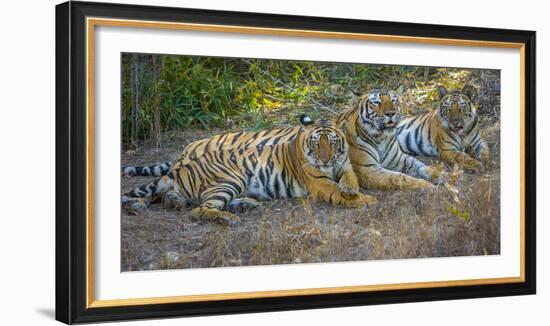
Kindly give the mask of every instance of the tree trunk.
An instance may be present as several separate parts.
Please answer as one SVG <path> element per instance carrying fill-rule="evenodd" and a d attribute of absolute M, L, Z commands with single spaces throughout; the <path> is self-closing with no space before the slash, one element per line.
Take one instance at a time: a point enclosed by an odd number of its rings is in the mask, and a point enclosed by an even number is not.
<path fill-rule="evenodd" d="M 157 149 L 159 147 L 162 141 L 162 135 L 160 113 L 160 101 L 159 68 L 162 64 L 162 60 L 159 65 L 156 55 L 152 55 L 153 76 L 154 88 L 154 103 L 152 113 L 153 113 L 152 126 L 153 135 L 155 139 Z"/>
<path fill-rule="evenodd" d="M 139 58 L 138 54 L 133 54 L 132 59 L 132 63 L 131 86 L 133 103 L 132 107 L 131 124 L 130 140 L 133 146 L 137 148 L 137 134 L 139 118 L 139 75 Z"/>

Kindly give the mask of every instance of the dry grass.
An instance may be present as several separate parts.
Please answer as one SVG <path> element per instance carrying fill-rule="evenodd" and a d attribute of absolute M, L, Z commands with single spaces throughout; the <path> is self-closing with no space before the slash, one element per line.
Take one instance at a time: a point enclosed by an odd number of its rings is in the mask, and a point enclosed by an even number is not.
<path fill-rule="evenodd" d="M 263 209 L 240 214 L 243 221 L 237 226 L 226 227 L 192 219 L 189 210 L 169 211 L 154 203 L 148 211 L 139 213 L 123 211 L 122 220 L 122 270 L 124 271 L 301 263 L 458 256 L 500 254 L 500 211 L 499 126 L 495 125 L 484 129 L 495 164 L 483 174 L 458 174 L 455 193 L 441 186 L 434 189 L 418 191 L 367 191 L 379 198 L 379 204 L 368 209 L 339 208 L 305 199 L 283 200 L 264 202 Z M 159 149 L 146 146 L 135 152 L 128 152 L 123 155 L 123 163 L 141 164 L 172 159 L 180 153 L 181 145 L 207 135 L 203 133 L 187 132 L 180 137 L 166 137 L 166 147 Z M 122 178 L 122 187 L 125 191 L 151 180 L 151 177 Z"/>

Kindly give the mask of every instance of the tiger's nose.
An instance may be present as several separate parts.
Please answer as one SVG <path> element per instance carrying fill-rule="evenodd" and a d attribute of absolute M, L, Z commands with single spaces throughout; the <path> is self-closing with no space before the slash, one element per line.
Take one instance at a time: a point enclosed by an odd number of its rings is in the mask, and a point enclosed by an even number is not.
<path fill-rule="evenodd" d="M 328 151 L 326 150 L 321 150 L 319 157 L 320 160 L 323 164 L 327 164 L 330 160 L 330 156 Z"/>
<path fill-rule="evenodd" d="M 386 112 L 385 115 L 390 118 L 393 118 L 391 117 L 395 116 L 396 113 L 394 112 Z"/>

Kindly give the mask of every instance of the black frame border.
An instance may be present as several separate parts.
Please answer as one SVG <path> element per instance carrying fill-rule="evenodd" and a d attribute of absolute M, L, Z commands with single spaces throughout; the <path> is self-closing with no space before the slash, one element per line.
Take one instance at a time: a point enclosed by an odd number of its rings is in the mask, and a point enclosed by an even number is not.
<path fill-rule="evenodd" d="M 67 324 L 77 323 L 166 317 L 228 314 L 395 303 L 536 294 L 536 68 L 536 32 L 530 31 L 359 20 L 224 11 L 69 1 L 56 6 L 56 319 Z M 97 308 L 86 308 L 86 65 L 86 20 L 87 16 L 128 19 L 276 28 L 376 34 L 455 39 L 523 43 L 525 47 L 525 180 L 525 282 L 514 283 L 400 290 L 232 300 L 161 304 Z"/>

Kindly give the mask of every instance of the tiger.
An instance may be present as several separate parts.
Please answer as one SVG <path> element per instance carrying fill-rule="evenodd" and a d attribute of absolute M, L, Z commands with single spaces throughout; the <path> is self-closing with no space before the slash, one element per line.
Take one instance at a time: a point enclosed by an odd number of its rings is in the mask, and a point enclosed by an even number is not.
<path fill-rule="evenodd" d="M 167 161 L 162 163 L 145 166 L 126 166 L 122 167 L 122 174 L 127 177 L 138 176 L 154 176 L 158 177 L 166 175 L 175 166 L 185 164 L 190 160 L 194 159 L 208 152 L 213 151 L 247 148 L 259 145 L 268 145 L 289 142 L 295 138 L 301 126 L 292 126 L 287 128 L 255 131 L 245 131 L 219 134 L 210 137 L 195 141 L 186 146 L 175 161 Z M 304 115 L 303 119 L 307 121 L 309 117 Z"/>
<path fill-rule="evenodd" d="M 441 182 L 440 176 L 438 171 L 402 151 L 396 139 L 396 128 L 404 116 L 401 103 L 396 91 L 383 88 L 373 90 L 365 96 L 359 98 L 353 107 L 339 115 L 336 121 L 338 125 L 345 126 L 345 133 L 347 141 L 350 147 L 349 154 L 352 166 L 358 178 L 361 187 L 368 189 L 399 190 L 430 188 Z"/>
<path fill-rule="evenodd" d="M 144 200 L 163 195 L 165 206 L 172 207 L 182 207 L 189 204 L 198 206 L 190 211 L 193 217 L 232 225 L 241 219 L 231 211 L 261 207 L 259 200 L 266 200 L 304 197 L 309 196 L 316 200 L 333 204 L 354 207 L 363 207 L 376 203 L 376 198 L 359 192 L 359 185 L 350 163 L 347 144 L 343 133 L 334 122 L 326 119 L 314 121 L 304 115 L 296 135 L 291 141 L 268 144 L 259 143 L 255 145 L 236 149 L 227 148 L 204 152 L 198 156 L 181 160 L 165 175 L 148 184 L 138 187 L 123 195 L 123 204 L 130 204 L 136 210 L 149 204 Z"/>
<path fill-rule="evenodd" d="M 475 94 L 475 88 L 466 84 L 461 90 L 454 90 L 450 92 L 443 86 L 438 86 L 437 91 L 439 95 L 439 107 L 435 110 L 405 118 L 399 124 L 397 128 L 397 137 L 402 150 L 412 155 L 423 155 L 429 157 L 437 157 L 445 162 L 462 166 L 467 170 L 479 171 L 490 166 L 490 157 L 488 145 L 481 136 L 479 128 L 479 119 L 472 98 Z M 473 158 L 466 153 L 473 154 Z"/>
<path fill-rule="evenodd" d="M 345 130 L 346 139 L 350 147 L 350 158 L 352 166 L 358 177 L 361 187 L 368 189 L 381 189 L 388 190 L 429 188 L 440 182 L 439 173 L 435 170 L 409 155 L 402 152 L 395 138 L 395 127 L 402 117 L 402 109 L 396 92 L 388 89 L 375 89 L 364 95 L 359 97 L 354 106 L 339 115 L 335 121 L 340 129 Z M 259 145 L 279 144 L 292 141 L 298 133 L 300 126 L 260 131 L 255 132 L 245 131 L 218 135 L 191 143 L 182 152 L 174 164 L 174 168 L 212 151 L 246 148 Z M 123 167 L 123 171 L 160 171 L 159 167 L 151 166 L 146 168 L 140 167 Z"/>
<path fill-rule="evenodd" d="M 191 160 L 213 151 L 223 151 L 242 148 L 247 149 L 259 145 L 274 145 L 280 143 L 286 143 L 291 141 L 297 136 L 298 132 L 301 128 L 300 126 L 291 126 L 291 127 L 276 129 L 269 129 L 257 131 L 245 131 L 225 133 L 216 135 L 195 141 L 186 146 L 175 161 L 168 161 L 158 164 L 147 166 L 126 166 L 122 167 L 122 174 L 127 177 L 136 176 L 155 176 L 159 177 L 167 174 L 173 168 L 186 164 Z M 300 118 L 304 123 L 308 123 L 309 117 L 305 116 Z"/>

